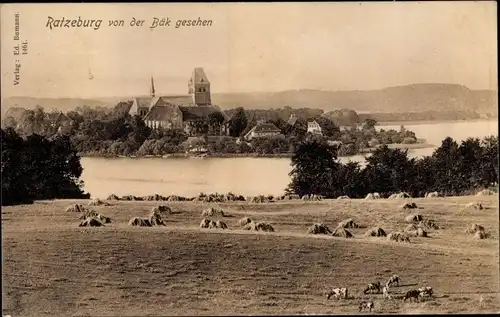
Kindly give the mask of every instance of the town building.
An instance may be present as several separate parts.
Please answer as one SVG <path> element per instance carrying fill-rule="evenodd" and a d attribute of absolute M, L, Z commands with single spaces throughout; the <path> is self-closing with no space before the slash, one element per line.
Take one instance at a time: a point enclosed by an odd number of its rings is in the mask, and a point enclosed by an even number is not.
<path fill-rule="evenodd" d="M 156 94 L 153 77 L 151 79 L 150 96 L 134 98 L 128 106 L 128 113 L 132 115 L 138 115 L 142 117 L 146 125 L 153 129 L 175 129 L 182 130 L 187 134 L 191 136 L 210 133 L 217 135 L 225 135 L 228 133 L 229 119 L 225 113 L 211 103 L 211 91 L 210 82 L 203 69 L 204 68 L 195 68 L 188 83 L 188 95 L 177 95 L 157 96 Z"/>
<path fill-rule="evenodd" d="M 282 136 L 281 130 L 271 123 L 259 121 L 244 137 L 247 140 L 251 140 L 255 138 L 272 137 L 278 137 Z"/>
<path fill-rule="evenodd" d="M 315 120 L 311 121 L 308 121 L 307 126 L 307 132 L 313 134 L 322 135 L 322 129 L 319 123 Z"/>

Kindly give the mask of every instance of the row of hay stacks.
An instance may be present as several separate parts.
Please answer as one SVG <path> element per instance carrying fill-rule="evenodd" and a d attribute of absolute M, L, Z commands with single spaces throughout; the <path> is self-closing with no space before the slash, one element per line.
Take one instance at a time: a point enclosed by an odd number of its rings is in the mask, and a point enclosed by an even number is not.
<path fill-rule="evenodd" d="M 289 194 L 275 197 L 271 195 L 261 195 L 245 197 L 241 195 L 237 195 L 230 192 L 226 194 L 221 194 L 217 193 L 209 195 L 202 193 L 195 197 L 184 197 L 175 195 L 165 196 L 157 194 L 139 197 L 141 196 L 128 195 L 120 197 L 113 194 L 109 195 L 106 200 L 139 201 L 194 201 L 212 203 L 218 203 L 236 201 L 245 201 L 255 203 L 266 203 L 274 201 L 289 200 L 297 200 L 301 199 L 307 201 L 319 201 L 325 199 L 320 195 L 313 195 L 315 194 L 301 196 L 293 194 Z M 389 196 L 388 199 L 403 199 L 412 198 L 407 192 L 401 192 L 399 193 L 395 193 Z M 494 195 L 497 193 L 489 189 L 484 189 L 477 193 L 476 196 L 485 196 Z M 374 193 L 370 193 L 364 198 L 367 200 L 382 199 L 382 196 L 376 192 Z M 443 197 L 438 191 L 425 193 L 425 198 L 428 198 Z M 350 199 L 349 196 L 344 195 L 336 198 L 338 199 Z M 99 206 L 104 204 L 106 202 L 100 201 Z"/>
<path fill-rule="evenodd" d="M 190 199 L 187 199 L 187 198 L 175 195 L 167 196 L 162 196 L 158 194 L 151 195 L 147 196 L 141 196 L 143 197 L 138 196 L 130 195 L 119 197 L 117 195 L 111 194 L 112 195 L 108 196 L 106 200 L 113 201 L 172 201 L 186 201 Z"/>

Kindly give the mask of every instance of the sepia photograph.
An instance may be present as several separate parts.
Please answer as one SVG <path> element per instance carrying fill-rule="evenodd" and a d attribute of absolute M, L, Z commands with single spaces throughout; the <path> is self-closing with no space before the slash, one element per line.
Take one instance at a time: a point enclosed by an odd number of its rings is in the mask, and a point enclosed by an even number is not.
<path fill-rule="evenodd" d="M 471 314 L 500 313 L 498 90 L 497 3 L 493 1 L 429 1 L 421 2 L 118 3 L 0 4 L 1 68 L 1 167 L 2 317 L 51 316 L 137 316 Z"/>

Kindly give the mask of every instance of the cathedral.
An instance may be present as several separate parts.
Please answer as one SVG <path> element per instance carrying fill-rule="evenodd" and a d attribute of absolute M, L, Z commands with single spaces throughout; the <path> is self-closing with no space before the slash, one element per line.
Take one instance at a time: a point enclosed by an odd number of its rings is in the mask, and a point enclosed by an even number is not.
<path fill-rule="evenodd" d="M 211 100 L 210 82 L 202 68 L 195 68 L 188 83 L 188 95 L 156 96 L 153 77 L 151 79 L 150 96 L 134 98 L 128 112 L 132 115 L 138 115 L 142 117 L 146 125 L 153 129 L 180 129 L 189 135 L 194 135 L 210 133 L 216 135 L 227 134 L 227 117 L 219 108 L 212 105 Z M 207 122 L 216 123 L 209 126 L 207 126 Z"/>

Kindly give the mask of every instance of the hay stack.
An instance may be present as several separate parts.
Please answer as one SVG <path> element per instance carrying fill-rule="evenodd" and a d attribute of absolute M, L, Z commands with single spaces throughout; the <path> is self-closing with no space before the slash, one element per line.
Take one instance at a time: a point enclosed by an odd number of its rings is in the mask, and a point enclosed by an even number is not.
<path fill-rule="evenodd" d="M 79 224 L 79 227 L 99 227 L 104 226 L 104 224 L 96 218 L 88 218 L 84 220 Z"/>
<path fill-rule="evenodd" d="M 469 234 L 475 234 L 477 232 L 484 232 L 485 230 L 486 229 L 482 226 L 477 224 L 472 224 L 465 232 Z"/>
<path fill-rule="evenodd" d="M 82 205 L 76 204 L 74 204 L 69 206 L 64 210 L 67 212 L 85 212 L 86 210 L 86 208 Z"/>
<path fill-rule="evenodd" d="M 408 235 L 404 233 L 400 232 L 392 232 L 387 235 L 387 240 L 391 241 L 400 242 L 406 242 L 410 243 L 410 240 Z"/>
<path fill-rule="evenodd" d="M 350 199 L 350 197 L 346 195 L 342 195 L 344 196 L 340 196 L 336 198 L 340 200 L 341 199 Z"/>
<path fill-rule="evenodd" d="M 117 195 L 113 194 L 112 194 L 108 196 L 106 200 L 120 200 L 120 199 Z"/>
<path fill-rule="evenodd" d="M 433 198 L 440 197 L 440 194 L 436 191 L 432 192 L 429 192 L 425 194 L 425 198 Z"/>
<path fill-rule="evenodd" d="M 152 225 L 152 224 L 149 219 L 137 217 L 133 217 L 135 218 L 130 219 L 128 223 L 129 226 L 136 226 L 147 227 L 151 227 Z"/>
<path fill-rule="evenodd" d="M 359 228 L 359 225 L 354 222 L 352 218 L 350 218 L 345 220 L 344 220 L 339 223 L 337 227 L 338 228 Z"/>
<path fill-rule="evenodd" d="M 493 191 L 488 189 L 485 189 L 481 191 L 476 194 L 476 196 L 489 196 L 497 194 Z"/>
<path fill-rule="evenodd" d="M 312 226 L 308 228 L 308 234 L 332 234 L 332 232 L 328 227 L 328 226 L 324 224 L 320 224 L 316 223 L 318 224 L 313 224 Z"/>
<path fill-rule="evenodd" d="M 318 201 L 322 200 L 322 196 L 320 195 L 310 194 L 312 195 L 304 195 L 302 198 L 302 200 L 311 201 Z"/>
<path fill-rule="evenodd" d="M 200 228 L 219 229 L 228 229 L 227 224 L 224 222 L 219 220 L 215 221 L 207 219 L 202 219 L 200 223 Z"/>
<path fill-rule="evenodd" d="M 169 196 L 167 200 L 170 201 L 180 201 L 182 200 L 181 197 L 174 195 L 170 195 L 172 196 Z"/>
<path fill-rule="evenodd" d="M 152 195 L 143 197 L 143 200 L 150 201 L 162 201 L 166 200 L 166 198 L 158 194 L 156 194 Z"/>
<path fill-rule="evenodd" d="M 85 210 L 79 218 L 81 220 L 97 219 L 99 221 L 104 224 L 105 223 L 111 223 L 111 218 L 102 215 L 93 210 Z"/>
<path fill-rule="evenodd" d="M 211 207 L 204 210 L 203 210 L 201 215 L 204 217 L 224 217 L 226 216 L 222 210 Z"/>
<path fill-rule="evenodd" d="M 408 215 L 405 219 L 405 221 L 410 223 L 415 222 L 419 222 L 423 220 L 423 219 L 422 215 L 418 214 L 414 214 L 412 215 Z"/>
<path fill-rule="evenodd" d="M 483 210 L 484 208 L 481 203 L 473 202 L 466 204 L 465 207 L 466 209 L 470 209 Z"/>
<path fill-rule="evenodd" d="M 245 218 L 242 218 L 237 222 L 238 226 L 242 227 L 247 225 L 247 224 L 252 222 L 251 218 L 247 217 L 243 217 Z"/>
<path fill-rule="evenodd" d="M 209 228 L 210 225 L 212 221 L 208 219 L 205 219 L 205 218 L 201 220 L 200 224 L 200 228 Z"/>
<path fill-rule="evenodd" d="M 370 193 L 364 198 L 367 200 L 379 199 L 381 198 L 379 193 Z"/>
<path fill-rule="evenodd" d="M 411 198 L 411 197 L 408 193 L 404 192 L 399 192 L 401 193 L 396 193 L 389 196 L 388 199 L 402 199 Z"/>
<path fill-rule="evenodd" d="M 411 232 L 415 231 L 419 228 L 414 224 L 409 224 L 404 230 L 404 232 L 408 233 Z"/>
<path fill-rule="evenodd" d="M 417 203 L 411 202 L 413 203 L 406 203 L 401 206 L 402 209 L 414 209 L 418 208 L 416 204 Z"/>
<path fill-rule="evenodd" d="M 102 200 L 98 199 L 93 199 L 95 200 L 91 200 L 88 204 L 90 206 L 110 206 L 110 204 Z"/>
<path fill-rule="evenodd" d="M 406 233 L 412 236 L 419 237 L 426 237 L 428 236 L 426 231 L 419 227 L 415 229 L 417 230 L 412 230 L 406 231 Z"/>
<path fill-rule="evenodd" d="M 268 203 L 270 202 L 269 198 L 263 195 L 259 195 L 259 196 L 252 197 L 250 201 L 253 203 Z"/>
<path fill-rule="evenodd" d="M 421 222 L 420 220 L 419 226 L 423 228 L 428 230 L 431 229 L 440 229 L 440 225 L 439 227 L 434 221 L 430 220 L 422 220 Z"/>
<path fill-rule="evenodd" d="M 296 200 L 300 199 L 300 196 L 295 194 L 291 194 L 283 196 L 283 200 Z"/>
<path fill-rule="evenodd" d="M 473 238 L 474 239 L 484 239 L 488 238 L 489 234 L 484 231 L 478 231 L 474 233 Z"/>
<path fill-rule="evenodd" d="M 152 214 L 157 214 L 162 216 L 160 217 L 166 217 L 167 215 L 172 213 L 172 212 L 171 208 L 165 205 L 159 205 L 154 207 L 153 207 L 151 211 Z"/>
<path fill-rule="evenodd" d="M 365 233 L 365 236 L 384 237 L 388 236 L 387 235 L 385 231 L 382 228 L 378 227 L 374 227 L 370 229 Z"/>
<path fill-rule="evenodd" d="M 342 227 L 337 227 L 332 234 L 332 236 L 339 237 L 350 238 L 354 238 L 352 234 L 353 233 L 351 233 Z"/>
<path fill-rule="evenodd" d="M 274 228 L 269 224 L 264 222 L 257 222 L 259 223 L 254 222 L 250 222 L 242 229 L 246 230 L 257 231 L 270 232 L 274 232 Z"/>
<path fill-rule="evenodd" d="M 143 199 L 142 197 L 138 197 L 133 195 L 126 195 L 128 196 L 124 196 L 119 200 L 130 201 L 142 201 Z"/>

